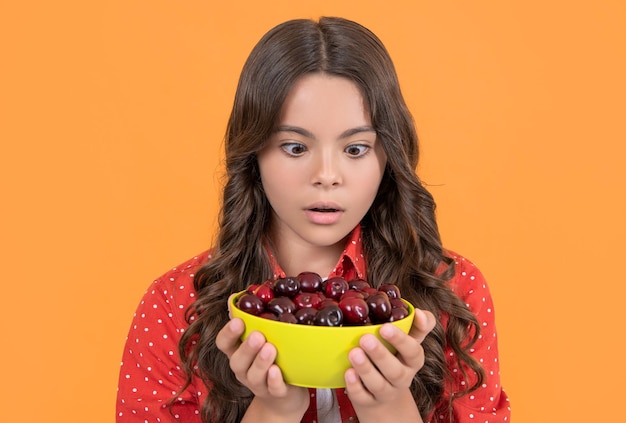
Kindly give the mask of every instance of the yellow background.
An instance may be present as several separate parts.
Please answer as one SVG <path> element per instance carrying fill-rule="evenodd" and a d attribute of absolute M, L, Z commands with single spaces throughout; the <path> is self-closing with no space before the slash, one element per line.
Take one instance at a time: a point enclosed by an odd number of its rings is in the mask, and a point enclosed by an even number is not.
<path fill-rule="evenodd" d="M 0 313 L 0 421 L 5 422 L 113 422 L 117 374 L 124 340 L 135 306 L 152 279 L 210 245 L 216 218 L 223 133 L 240 67 L 255 42 L 270 27 L 288 18 L 339 15 L 360 21 L 382 37 L 395 60 L 404 92 L 417 121 L 423 149 L 420 171 L 437 199 L 444 243 L 475 261 L 487 276 L 495 300 L 500 337 L 503 384 L 512 398 L 514 422 L 618 421 L 621 411 L 626 374 L 620 342 L 624 334 L 625 144 L 626 6 L 624 1 L 338 1 L 77 1 L 4 1 L 0 7 L 0 90 L 2 290 Z"/>

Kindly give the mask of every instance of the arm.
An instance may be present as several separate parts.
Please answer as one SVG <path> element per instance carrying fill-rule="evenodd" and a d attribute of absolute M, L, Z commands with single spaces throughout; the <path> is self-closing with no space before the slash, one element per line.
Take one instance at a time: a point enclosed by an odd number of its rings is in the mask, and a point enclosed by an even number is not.
<path fill-rule="evenodd" d="M 459 256 L 453 256 L 456 262 L 456 276 L 451 282 L 451 287 L 476 316 L 481 328 L 480 337 L 469 352 L 482 365 L 485 371 L 485 379 L 480 387 L 476 391 L 458 398 L 452 404 L 452 408 L 456 422 L 465 423 L 480 421 L 488 421 L 492 423 L 500 423 L 509 422 L 511 413 L 509 400 L 501 384 L 500 378 L 499 359 L 494 304 L 486 280 L 478 268 L 468 260 Z M 456 357 L 447 352 L 449 366 L 454 377 L 452 392 L 445 392 L 448 397 L 453 391 L 459 391 L 463 388 Z M 472 383 L 474 380 L 470 374 L 470 380 L 466 383 Z"/>
<path fill-rule="evenodd" d="M 137 309 L 130 328 L 124 349 L 119 378 L 116 409 L 116 423 L 173 422 L 184 421 L 190 423 L 200 423 L 198 395 L 202 394 L 200 390 L 206 391 L 203 385 L 196 390 L 193 385 L 187 388 L 176 403 L 170 408 L 168 403 L 184 384 L 184 376 L 178 356 L 178 341 L 183 328 L 179 315 L 184 311 L 176 305 L 172 296 L 173 289 L 161 281 L 156 281 L 144 295 Z M 177 289 L 176 293 L 185 291 Z"/>

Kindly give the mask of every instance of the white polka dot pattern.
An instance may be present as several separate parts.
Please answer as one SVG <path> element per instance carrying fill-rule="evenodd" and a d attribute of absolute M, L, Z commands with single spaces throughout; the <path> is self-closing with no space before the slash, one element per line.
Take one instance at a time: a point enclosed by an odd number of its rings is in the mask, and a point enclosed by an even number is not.
<path fill-rule="evenodd" d="M 456 275 L 450 282 L 450 286 L 476 316 L 479 323 L 481 332 L 477 341 L 470 350 L 471 355 L 482 365 L 485 371 L 485 378 L 482 385 L 472 393 L 456 399 L 453 403 L 454 422 L 472 422 L 487 423 L 510 422 L 510 411 L 509 400 L 501 385 L 498 357 L 497 337 L 493 302 L 486 282 L 481 272 L 472 262 L 456 254 L 451 253 L 455 261 Z M 469 380 L 463 380 L 461 369 L 457 367 L 455 353 L 448 349 L 446 353 L 454 382 L 447 390 L 447 395 L 451 395 L 474 383 L 476 377 L 468 370 Z M 432 422 L 450 422 L 450 416 L 433 416 Z"/>
<path fill-rule="evenodd" d="M 124 349 L 119 379 L 116 413 L 116 423 L 163 423 L 168 422 L 201 423 L 199 410 L 207 392 L 206 386 L 198 379 L 194 380 L 172 407 L 168 405 L 170 400 L 182 387 L 185 381 L 178 354 L 178 342 L 187 325 L 184 319 L 185 310 L 194 301 L 193 277 L 195 272 L 209 257 L 206 252 L 173 269 L 154 282 L 145 293 L 135 313 Z M 452 416 L 444 415 L 432 416 L 431 423 L 454 421 L 458 423 L 497 423 L 510 421 L 510 409 L 508 399 L 501 386 L 499 368 L 496 330 L 492 299 L 482 274 L 470 261 L 454 254 L 457 268 L 456 276 L 450 283 L 451 287 L 477 317 L 481 327 L 481 336 L 470 352 L 484 366 L 486 377 L 482 386 L 471 394 L 456 399 L 453 403 Z M 462 380 L 461 370 L 457 368 L 454 353 L 446 350 L 446 354 L 454 379 L 453 386 L 446 388 L 447 394 L 461 390 L 473 381 Z M 358 422 L 344 389 L 335 390 L 343 421 Z M 364 272 L 361 250 L 353 245 L 346 250 L 346 256 L 354 265 L 358 273 Z M 302 421 L 308 423 L 317 421 L 314 396 L 310 408 Z"/>
<path fill-rule="evenodd" d="M 201 381 L 194 379 L 192 384 L 170 408 L 168 403 L 183 386 L 185 378 L 178 353 L 178 341 L 187 325 L 184 319 L 184 312 L 195 296 L 193 285 L 194 272 L 207 259 L 207 255 L 203 254 L 173 269 L 154 282 L 145 293 L 135 313 L 126 342 L 121 365 L 117 399 L 116 422 L 151 423 L 178 422 L 190 423 L 201 422 L 199 408 L 206 394 L 206 388 Z"/>

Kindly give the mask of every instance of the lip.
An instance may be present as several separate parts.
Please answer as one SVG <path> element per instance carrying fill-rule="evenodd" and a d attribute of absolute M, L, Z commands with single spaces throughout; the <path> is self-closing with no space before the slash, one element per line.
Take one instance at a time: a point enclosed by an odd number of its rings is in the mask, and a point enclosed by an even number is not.
<path fill-rule="evenodd" d="M 342 212 L 344 211 L 342 207 L 336 203 L 332 202 L 323 202 L 319 201 L 321 202 L 316 202 L 309 205 L 309 206 L 305 207 L 305 210 L 321 209 L 324 210 L 334 210 Z"/>
<path fill-rule="evenodd" d="M 312 223 L 322 225 L 331 225 L 337 223 L 345 210 L 339 205 L 332 202 L 316 202 L 303 209 L 308 220 Z M 329 210 L 327 211 L 321 211 L 323 210 Z"/>

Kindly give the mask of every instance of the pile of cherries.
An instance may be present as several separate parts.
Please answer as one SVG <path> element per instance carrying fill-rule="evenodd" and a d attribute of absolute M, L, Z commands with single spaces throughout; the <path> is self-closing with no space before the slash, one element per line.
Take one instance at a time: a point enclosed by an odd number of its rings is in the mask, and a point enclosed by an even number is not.
<path fill-rule="evenodd" d="M 244 312 L 267 319 L 290 323 L 321 326 L 352 326 L 378 324 L 400 320 L 408 316 L 409 312 L 407 304 L 402 300 L 399 288 L 395 284 L 387 283 L 382 284 L 377 288 L 373 288 L 367 281 L 358 278 L 348 281 L 339 276 L 329 278 L 323 281 L 319 274 L 312 272 L 302 272 L 295 277 L 291 276 L 274 280 L 268 280 L 260 284 L 252 284 L 236 301 L 236 306 Z"/>

